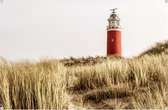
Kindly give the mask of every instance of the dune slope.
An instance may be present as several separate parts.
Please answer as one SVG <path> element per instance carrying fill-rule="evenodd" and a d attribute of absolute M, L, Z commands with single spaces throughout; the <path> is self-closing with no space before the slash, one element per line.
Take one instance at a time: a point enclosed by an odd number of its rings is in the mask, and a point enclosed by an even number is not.
<path fill-rule="evenodd" d="M 0 101 L 3 107 L 7 109 L 21 109 L 25 108 L 30 109 L 49 109 L 56 108 L 60 109 L 65 108 L 90 108 L 97 109 L 95 108 L 129 109 L 134 109 L 153 108 L 158 109 L 164 108 L 168 106 L 168 56 L 167 52 L 168 48 L 168 42 L 166 41 L 162 43 L 159 43 L 155 46 L 149 49 L 136 57 L 130 58 L 119 57 L 115 56 L 101 57 L 100 56 L 93 58 L 94 57 L 82 58 L 73 58 L 57 60 L 45 60 L 38 62 L 9 62 L 4 59 L 0 61 Z"/>

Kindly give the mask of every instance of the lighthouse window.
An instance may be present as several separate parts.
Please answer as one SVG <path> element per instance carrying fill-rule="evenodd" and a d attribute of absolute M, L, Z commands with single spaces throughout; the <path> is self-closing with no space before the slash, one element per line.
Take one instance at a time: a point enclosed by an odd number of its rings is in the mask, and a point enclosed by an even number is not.
<path fill-rule="evenodd" d="M 114 39 L 111 39 L 112 42 L 114 42 Z"/>

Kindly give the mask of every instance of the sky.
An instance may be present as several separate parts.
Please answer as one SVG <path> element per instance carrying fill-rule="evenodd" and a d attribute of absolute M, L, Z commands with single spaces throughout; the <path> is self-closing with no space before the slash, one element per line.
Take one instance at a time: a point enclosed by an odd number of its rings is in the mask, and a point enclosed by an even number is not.
<path fill-rule="evenodd" d="M 0 56 L 12 61 L 19 60 L 28 59 L 37 60 L 43 58 L 67 58 L 71 56 L 74 57 L 101 56 L 106 56 L 106 48 L 107 32 L 106 27 L 108 24 L 107 20 L 111 13 L 110 9 L 114 8 L 118 8 L 117 13 L 121 19 L 122 37 L 122 53 L 124 57 L 130 57 L 135 56 L 154 45 L 157 42 L 168 40 L 168 3 L 166 3 L 166 0 L 4 0 L 0 0 Z"/>

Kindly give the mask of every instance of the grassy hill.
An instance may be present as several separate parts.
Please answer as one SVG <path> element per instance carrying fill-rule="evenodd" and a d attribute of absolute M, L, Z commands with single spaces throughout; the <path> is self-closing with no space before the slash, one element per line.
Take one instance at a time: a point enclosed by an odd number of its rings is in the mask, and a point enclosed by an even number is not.
<path fill-rule="evenodd" d="M 3 59 L 0 62 L 0 101 L 2 104 L 3 108 L 11 109 L 18 108 L 16 109 L 23 108 L 31 109 L 50 108 L 101 108 L 124 109 L 132 109 L 153 108 L 157 109 L 160 108 L 164 108 L 168 106 L 168 40 L 162 43 L 158 43 L 138 56 L 132 58 L 116 57 L 118 56 L 100 57 L 100 56 L 93 58 L 94 57 L 82 58 L 73 58 L 57 60 L 45 60 L 38 62 L 9 62 Z"/>

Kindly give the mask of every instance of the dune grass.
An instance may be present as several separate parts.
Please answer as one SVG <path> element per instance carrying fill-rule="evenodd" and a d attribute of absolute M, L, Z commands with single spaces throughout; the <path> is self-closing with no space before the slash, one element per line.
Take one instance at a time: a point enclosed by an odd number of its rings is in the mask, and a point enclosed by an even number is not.
<path fill-rule="evenodd" d="M 82 58 L 75 58 L 56 60 L 45 60 L 38 62 L 9 62 L 3 59 L 0 63 L 0 98 L 3 108 L 10 109 L 52 109 L 75 108 L 94 108 L 129 109 L 144 109 L 142 108 L 151 109 L 160 109 L 164 108 L 168 106 L 168 56 L 167 52 L 168 48 L 167 46 L 168 42 L 163 42 L 165 43 L 160 43 L 148 50 L 144 52 L 138 56 L 131 58 L 127 58 L 114 56 L 104 57 L 100 57 L 92 58 L 94 57 Z"/>
<path fill-rule="evenodd" d="M 79 67 L 74 68 L 69 71 L 69 73 L 72 73 L 77 80 L 73 80 L 76 82 L 70 82 L 73 83 L 69 85 L 74 85 L 74 86 L 70 88 L 76 93 L 74 94 L 79 93 L 78 98 L 81 94 L 81 100 L 83 100 L 82 105 L 83 107 L 88 101 L 92 105 L 99 103 L 101 104 L 103 102 L 110 99 L 115 100 L 114 103 L 118 102 L 121 100 L 126 100 L 128 101 L 122 104 L 126 105 L 128 106 L 120 106 L 131 109 L 136 108 L 163 108 L 167 106 L 168 104 L 168 90 L 167 92 L 168 84 L 168 62 L 168 55 L 156 55 L 158 56 L 152 55 L 146 55 L 142 58 L 132 59 L 123 59 L 114 61 L 110 61 L 108 60 L 104 63 L 91 66 Z M 117 110 L 117 104 L 113 104 L 113 101 L 111 101 L 110 104 L 104 105 L 105 108 L 116 108 Z M 98 106 L 86 106 L 86 108 L 95 108 Z"/>
<path fill-rule="evenodd" d="M 32 63 L 28 62 L 20 63 L 16 63 L 4 64 L 4 65 L 0 67 L 0 94 L 2 101 L 3 108 L 12 109 L 21 109 L 25 108 L 30 109 L 34 109 L 57 108 L 61 109 L 66 107 L 68 103 L 68 96 L 66 90 L 66 81 L 65 77 L 66 73 L 66 68 L 61 64 L 57 61 L 49 61 L 45 60 L 47 61 L 42 61 L 39 63 Z"/>

